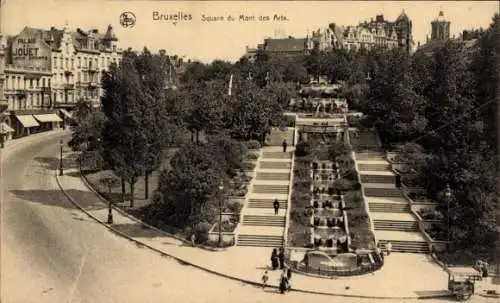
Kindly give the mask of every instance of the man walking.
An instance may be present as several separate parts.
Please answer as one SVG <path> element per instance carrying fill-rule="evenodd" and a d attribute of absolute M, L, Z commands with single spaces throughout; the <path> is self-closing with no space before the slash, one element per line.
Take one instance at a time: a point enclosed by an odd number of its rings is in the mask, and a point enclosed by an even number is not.
<path fill-rule="evenodd" d="M 395 182 L 396 188 L 401 188 L 401 176 L 398 172 L 395 177 Z"/>
<path fill-rule="evenodd" d="M 280 204 L 278 200 L 279 199 L 275 199 L 273 204 L 274 210 L 275 215 L 278 215 L 278 211 L 279 211 Z"/>
<path fill-rule="evenodd" d="M 287 141 L 285 138 L 282 144 L 283 148 L 283 152 L 286 152 L 287 148 Z"/>

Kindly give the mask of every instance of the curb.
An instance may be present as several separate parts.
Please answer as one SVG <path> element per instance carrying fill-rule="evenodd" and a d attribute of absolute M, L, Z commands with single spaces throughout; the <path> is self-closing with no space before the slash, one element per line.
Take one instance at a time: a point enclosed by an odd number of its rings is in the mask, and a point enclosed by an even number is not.
<path fill-rule="evenodd" d="M 188 265 L 193 267 L 215 275 L 255 286 L 262 287 L 261 283 L 232 276 L 201 266 L 167 253 L 140 241 L 132 238 L 124 233 L 117 230 L 111 226 L 101 221 L 80 206 L 65 190 L 61 184 L 56 170 L 54 171 L 55 177 L 58 185 L 61 191 L 68 199 L 72 204 L 89 217 L 112 232 L 134 243 L 139 246 L 146 247 L 151 250 L 158 253 L 163 257 L 168 257 L 173 259 L 184 265 Z M 432 295 L 426 296 L 404 297 L 371 296 L 343 294 L 339 294 L 316 291 L 300 289 L 296 289 L 292 287 L 290 290 L 302 293 L 350 298 L 373 299 L 382 299 L 405 300 L 440 298 L 450 297 L 450 295 Z M 268 288 L 278 289 L 278 286 L 272 285 L 267 285 Z"/>
<path fill-rule="evenodd" d="M 125 211 L 120 208 L 113 203 L 112 204 L 112 208 L 119 213 L 124 216 L 150 229 L 160 233 L 164 235 L 182 242 L 190 246 L 193 246 L 191 242 L 187 241 L 187 240 L 162 230 L 149 224 L 144 222 L 136 217 L 129 214 Z M 105 197 L 94 188 L 90 182 L 82 172 L 81 166 L 78 171 L 78 172 L 82 181 L 84 182 L 85 186 L 95 194 L 106 204 L 110 203 Z M 213 248 L 202 245 L 197 245 L 194 247 L 214 252 L 225 251 L 225 248 Z"/>
<path fill-rule="evenodd" d="M 54 171 L 57 183 L 61 191 L 68 199 L 72 204 L 89 217 L 112 232 L 140 246 L 146 247 L 153 251 L 158 253 L 164 257 L 168 257 L 174 259 L 184 265 L 188 265 L 216 275 L 234 280 L 245 283 L 257 286 L 261 286 L 262 284 L 254 281 L 246 280 L 232 276 L 227 275 L 207 268 L 201 266 L 190 262 L 175 256 L 171 255 L 151 246 L 135 239 L 129 236 L 124 233 L 117 230 L 111 226 L 101 221 L 87 211 L 78 204 L 65 190 L 61 185 L 57 171 Z M 277 287 L 269 285 L 268 287 L 277 288 Z"/>

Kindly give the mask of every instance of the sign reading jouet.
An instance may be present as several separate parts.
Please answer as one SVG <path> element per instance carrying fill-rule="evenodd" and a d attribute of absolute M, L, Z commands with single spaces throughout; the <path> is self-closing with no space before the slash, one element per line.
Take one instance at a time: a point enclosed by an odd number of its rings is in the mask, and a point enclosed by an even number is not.
<path fill-rule="evenodd" d="M 39 50 L 38 43 L 37 39 L 17 39 L 16 47 L 13 49 L 13 53 L 14 59 L 19 59 L 40 60 L 49 60 L 48 56 L 42 54 Z"/>

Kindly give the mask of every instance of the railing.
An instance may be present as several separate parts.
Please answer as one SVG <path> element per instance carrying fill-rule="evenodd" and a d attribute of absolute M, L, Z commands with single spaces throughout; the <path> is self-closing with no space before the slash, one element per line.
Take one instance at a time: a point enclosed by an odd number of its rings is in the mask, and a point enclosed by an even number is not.
<path fill-rule="evenodd" d="M 52 73 L 51 69 L 36 67 L 25 67 L 15 66 L 11 64 L 7 64 L 9 65 L 5 65 L 5 72 L 19 72 L 28 73 L 32 72 L 47 73 Z"/>
<path fill-rule="evenodd" d="M 374 261 L 374 263 L 367 264 L 363 264 L 359 265 L 354 268 L 350 268 L 330 266 L 325 266 L 313 267 L 307 266 L 301 262 L 291 261 L 287 258 L 285 262 L 293 272 L 304 274 L 324 277 L 347 276 L 352 276 L 361 275 L 374 272 L 380 269 L 384 264 L 383 258 L 377 257 L 378 260 Z"/>
<path fill-rule="evenodd" d="M 70 90 L 68 89 L 74 89 L 75 85 L 74 84 L 70 84 L 66 83 L 67 84 L 63 84 L 64 89 Z"/>
<path fill-rule="evenodd" d="M 291 200 L 293 188 L 294 178 L 294 166 L 295 154 L 293 151 L 292 154 L 290 169 L 290 175 L 287 202 L 287 208 L 285 220 L 285 226 L 283 234 L 284 244 L 283 246 L 286 247 L 287 245 L 288 234 L 288 230 L 290 223 L 290 222 Z"/>

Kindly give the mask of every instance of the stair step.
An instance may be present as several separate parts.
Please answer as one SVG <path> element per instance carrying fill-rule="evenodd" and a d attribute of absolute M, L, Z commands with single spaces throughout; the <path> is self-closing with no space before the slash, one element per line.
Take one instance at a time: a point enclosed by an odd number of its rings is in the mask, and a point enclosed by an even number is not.
<path fill-rule="evenodd" d="M 260 161 L 259 163 L 259 167 L 263 169 L 290 169 L 291 165 L 291 162 L 280 162 L 264 161 Z"/>
<path fill-rule="evenodd" d="M 368 203 L 369 207 L 369 211 L 372 212 L 378 212 L 397 213 L 407 213 L 411 211 L 410 206 L 406 204 L 390 203 L 374 203 L 370 202 Z"/>
<path fill-rule="evenodd" d="M 358 169 L 361 171 L 385 171 L 390 170 L 390 165 L 387 163 L 359 163 L 358 165 Z"/>
<path fill-rule="evenodd" d="M 385 197 L 402 197 L 402 194 L 400 189 L 396 188 L 364 188 L 364 191 L 366 196 Z"/>
<path fill-rule="evenodd" d="M 380 152 L 359 152 L 361 153 L 356 153 L 355 156 L 357 160 L 385 160 L 385 154 Z"/>
<path fill-rule="evenodd" d="M 267 185 L 255 184 L 253 187 L 253 193 L 262 194 L 262 193 L 277 194 L 288 194 L 289 190 L 289 186 L 287 185 Z"/>
<path fill-rule="evenodd" d="M 381 183 L 394 184 L 395 182 L 395 176 L 381 175 L 371 175 L 361 174 L 361 182 L 364 183 Z"/>
<path fill-rule="evenodd" d="M 387 242 L 391 242 L 392 246 L 392 251 L 395 252 L 417 253 L 429 253 L 429 248 L 427 242 L 405 241 L 396 241 L 382 240 L 382 239 L 378 241 L 381 243 L 384 249 Z"/>
<path fill-rule="evenodd" d="M 245 246 L 266 247 L 280 247 L 284 245 L 284 240 L 282 236 L 268 235 L 253 235 L 241 234 L 237 236 L 236 246 Z"/>
<path fill-rule="evenodd" d="M 377 230 L 403 231 L 410 232 L 415 232 L 419 231 L 418 224 L 417 222 L 413 221 L 404 221 L 382 220 L 374 220 L 374 229 Z"/>
<path fill-rule="evenodd" d="M 273 209 L 274 207 L 273 202 L 274 204 L 274 200 L 256 199 L 249 199 L 248 202 L 248 207 L 251 208 L 266 208 Z M 278 201 L 279 203 L 280 209 L 287 209 L 287 201 Z"/>
<path fill-rule="evenodd" d="M 291 159 L 292 157 L 292 153 L 290 152 L 263 152 L 262 157 L 264 159 Z"/>
<path fill-rule="evenodd" d="M 264 180 L 289 180 L 290 178 L 290 173 L 277 173 L 271 172 L 257 172 L 256 177 L 257 179 Z"/>

